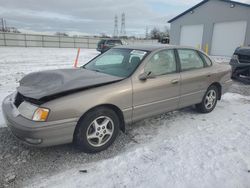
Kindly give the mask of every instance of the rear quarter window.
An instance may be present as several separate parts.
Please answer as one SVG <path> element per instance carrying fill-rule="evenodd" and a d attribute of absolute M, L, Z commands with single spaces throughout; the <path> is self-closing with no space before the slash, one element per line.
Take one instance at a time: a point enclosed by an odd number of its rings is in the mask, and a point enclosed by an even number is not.
<path fill-rule="evenodd" d="M 200 53 L 204 60 L 207 66 L 212 66 L 212 62 L 211 59 L 204 54 L 202 53 Z"/>

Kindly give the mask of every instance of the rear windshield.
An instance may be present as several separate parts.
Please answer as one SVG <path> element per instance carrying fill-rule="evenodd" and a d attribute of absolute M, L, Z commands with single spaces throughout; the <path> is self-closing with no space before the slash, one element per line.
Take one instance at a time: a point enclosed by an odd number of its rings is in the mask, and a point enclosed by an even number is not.
<path fill-rule="evenodd" d="M 115 49 L 111 49 L 105 53 L 92 60 L 87 64 L 83 67 L 83 68 L 94 71 L 100 72 L 111 75 L 121 77 L 127 77 L 131 75 L 136 69 L 144 58 L 145 58 L 148 53 L 147 51 L 139 50 L 127 49 L 123 49 L 113 48 Z"/>
<path fill-rule="evenodd" d="M 122 44 L 120 40 L 109 40 L 105 43 L 110 44 L 117 45 L 121 45 Z"/>
<path fill-rule="evenodd" d="M 106 41 L 104 40 L 102 40 L 98 42 L 98 45 L 102 44 Z"/>

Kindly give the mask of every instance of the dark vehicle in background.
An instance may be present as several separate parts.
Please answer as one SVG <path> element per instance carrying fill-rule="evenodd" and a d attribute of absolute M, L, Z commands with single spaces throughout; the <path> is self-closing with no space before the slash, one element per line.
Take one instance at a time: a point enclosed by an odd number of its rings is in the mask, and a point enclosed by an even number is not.
<path fill-rule="evenodd" d="M 232 67 L 232 78 L 236 79 L 246 84 L 250 84 L 250 47 L 240 47 L 236 49 L 230 62 L 230 64 Z"/>
<path fill-rule="evenodd" d="M 157 41 L 160 43 L 165 44 L 169 44 L 170 42 L 170 41 L 169 37 L 162 37 Z"/>
<path fill-rule="evenodd" d="M 97 51 L 101 52 L 102 53 L 106 52 L 108 50 L 113 47 L 121 45 L 123 45 L 121 40 L 119 39 L 103 39 L 98 43 L 97 47 Z"/>

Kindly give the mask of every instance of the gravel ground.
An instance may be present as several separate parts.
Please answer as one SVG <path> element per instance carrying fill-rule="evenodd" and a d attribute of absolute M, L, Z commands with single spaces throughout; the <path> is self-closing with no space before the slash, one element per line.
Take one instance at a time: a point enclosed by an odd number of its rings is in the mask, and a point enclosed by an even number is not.
<path fill-rule="evenodd" d="M 124 151 L 126 147 L 130 145 L 129 143 L 133 144 L 133 139 L 131 139 L 128 133 L 119 135 L 117 141 L 107 150 L 103 152 L 97 154 L 89 155 L 91 154 L 86 154 L 80 151 L 71 144 L 64 145 L 46 148 L 36 148 L 27 146 L 18 141 L 10 132 L 9 128 L 0 128 L 0 187 L 19 187 L 24 181 L 36 176 L 40 174 L 52 175 L 52 174 L 76 165 L 98 161 L 98 160 L 110 158 Z"/>
<path fill-rule="evenodd" d="M 137 131 L 132 131 L 132 129 L 136 129 L 142 125 L 142 122 L 139 122 L 132 126 L 128 126 L 126 134 L 121 133 L 115 143 L 107 150 L 103 152 L 96 154 L 92 155 L 83 153 L 78 150 L 71 144 L 47 148 L 35 148 L 29 147 L 21 143 L 13 137 L 8 128 L 0 128 L 0 187 L 20 187 L 26 181 L 32 178 L 37 176 L 46 174 L 48 177 L 53 174 L 69 168 L 75 166 L 89 163 L 106 159 L 111 158 L 117 155 L 122 152 L 126 151 L 127 148 L 132 147 L 137 144 L 138 140 L 133 139 L 137 135 L 132 135 Z M 244 95 L 250 95 L 250 86 L 244 85 L 237 82 L 234 82 L 233 86 L 231 87 L 230 92 L 238 93 Z M 145 138 L 149 138 L 153 135 L 146 136 Z M 83 168 L 78 170 L 84 170 Z"/>

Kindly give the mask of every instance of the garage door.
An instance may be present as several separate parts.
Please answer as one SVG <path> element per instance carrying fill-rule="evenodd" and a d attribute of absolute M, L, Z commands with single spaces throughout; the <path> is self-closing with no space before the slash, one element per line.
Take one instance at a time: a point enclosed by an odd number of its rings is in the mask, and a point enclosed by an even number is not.
<path fill-rule="evenodd" d="M 203 31 L 203 25 L 185 25 L 181 27 L 180 44 L 181 45 L 187 46 L 191 46 L 197 48 L 201 48 L 202 43 Z"/>
<path fill-rule="evenodd" d="M 240 46 L 244 45 L 245 38 L 246 32 L 247 22 L 243 21 L 239 21 L 241 22 L 230 22 L 218 23 L 214 24 L 211 52 L 212 55 L 231 56 L 236 48 Z"/>

